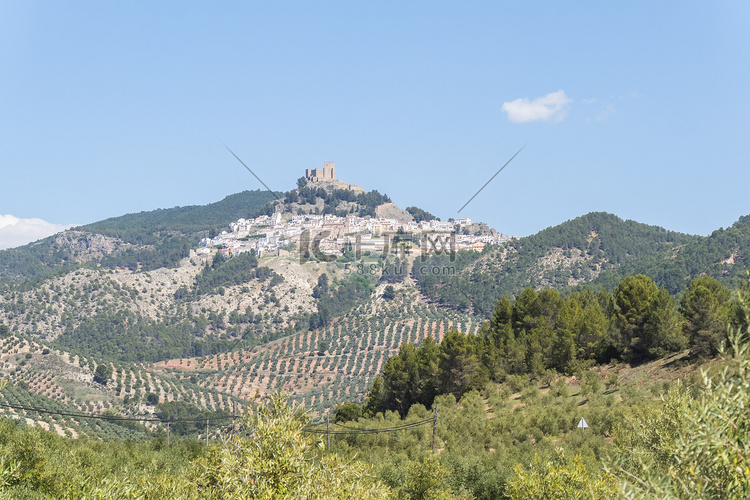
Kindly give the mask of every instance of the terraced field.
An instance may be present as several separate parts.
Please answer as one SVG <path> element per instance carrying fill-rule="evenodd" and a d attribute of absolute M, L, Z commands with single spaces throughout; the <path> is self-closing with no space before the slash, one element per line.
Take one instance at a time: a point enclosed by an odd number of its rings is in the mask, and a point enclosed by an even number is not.
<path fill-rule="evenodd" d="M 212 411 L 222 410 L 231 411 L 240 400 L 214 388 L 200 386 L 188 376 L 175 377 L 170 373 L 155 371 L 145 364 L 110 364 L 113 373 L 105 385 L 94 381 L 95 363 L 92 359 L 60 352 L 26 338 L 11 337 L 0 340 L 0 372 L 8 384 L 0 394 L 0 414 L 55 431 L 62 435 L 76 436 L 81 435 L 105 439 L 124 437 L 135 439 L 146 437 L 146 430 L 156 430 L 160 424 L 146 421 L 154 418 L 155 406 L 148 402 L 150 393 L 158 402 L 181 401 Z M 61 413 L 99 416 L 108 411 L 142 420 L 147 426 L 139 431 L 137 426 L 124 427 L 108 421 L 59 415 Z M 16 409 L 4 405 L 20 406 L 45 410 L 50 413 Z"/>
<path fill-rule="evenodd" d="M 263 394 L 280 391 L 291 395 L 292 399 L 304 403 L 307 408 L 317 411 L 348 401 L 363 402 L 373 379 L 381 370 L 386 360 L 397 352 L 400 345 L 405 342 L 417 343 L 429 335 L 439 342 L 446 332 L 453 329 L 474 334 L 482 323 L 483 319 L 452 311 L 440 309 L 421 300 L 416 292 L 410 290 L 391 302 L 376 299 L 359 306 L 324 329 L 299 333 L 258 347 L 200 358 L 176 360 L 157 364 L 154 368 L 181 378 L 194 377 L 202 387 L 208 387 L 245 399 L 250 399 L 257 393 Z"/>

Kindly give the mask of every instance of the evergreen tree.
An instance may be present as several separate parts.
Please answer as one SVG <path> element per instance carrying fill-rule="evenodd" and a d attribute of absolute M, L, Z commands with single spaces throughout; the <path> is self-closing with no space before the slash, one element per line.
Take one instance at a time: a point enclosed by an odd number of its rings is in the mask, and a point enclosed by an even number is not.
<path fill-rule="evenodd" d="M 384 368 L 383 375 L 385 383 L 385 388 L 390 404 L 384 409 L 397 411 L 400 415 L 405 416 L 412 404 L 421 401 L 421 387 L 422 383 L 419 372 L 418 348 L 409 343 L 404 343 L 400 347 L 398 355 L 388 360 Z"/>
<path fill-rule="evenodd" d="M 565 302 L 559 313 L 557 323 L 557 333 L 554 341 L 551 347 L 550 358 L 550 366 L 559 372 L 564 373 L 571 374 L 575 367 L 576 355 L 577 351 L 576 346 L 576 337 L 583 330 L 584 315 L 581 305 L 576 297 L 570 297 Z"/>
<path fill-rule="evenodd" d="M 664 356 L 668 353 L 677 351 L 685 347 L 686 341 L 682 331 L 682 325 L 675 300 L 665 288 L 661 288 L 650 296 L 647 314 L 647 320 L 643 330 L 643 336 L 639 345 L 647 359 L 656 359 Z"/>
<path fill-rule="evenodd" d="M 615 289 L 615 303 L 616 309 L 614 315 L 618 335 L 617 342 L 620 353 L 629 361 L 638 362 L 653 359 L 680 348 L 684 345 L 684 340 L 680 333 L 679 319 L 674 300 L 665 289 L 659 289 L 650 277 L 642 275 L 626 277 Z"/>
<path fill-rule="evenodd" d="M 702 276 L 691 281 L 687 289 L 680 299 L 680 310 L 685 319 L 684 332 L 691 346 L 692 355 L 703 356 L 712 356 L 717 354 L 721 343 L 725 337 L 725 323 L 729 320 L 730 306 L 730 291 L 713 278 L 708 276 Z"/>
<path fill-rule="evenodd" d="M 102 385 L 107 385 L 108 380 L 112 375 L 112 370 L 111 366 L 107 363 L 100 363 L 96 368 L 93 380 L 98 383 Z"/>
<path fill-rule="evenodd" d="M 512 374 L 525 373 L 525 357 L 526 349 L 523 341 L 518 341 L 513 327 L 514 307 L 507 297 L 503 296 L 497 303 L 493 317 L 489 324 L 489 330 L 486 335 L 489 345 L 485 350 L 486 356 L 485 364 L 489 369 L 491 378 L 499 381 L 506 374 Z"/>
<path fill-rule="evenodd" d="M 440 353 L 439 364 L 440 374 L 439 387 L 442 394 L 450 393 L 458 398 L 466 392 L 473 389 L 481 389 L 488 379 L 486 371 L 480 362 L 473 341 L 474 337 L 470 337 L 454 330 L 447 332 L 440 345 Z"/>
<path fill-rule="evenodd" d="M 606 334 L 608 330 L 608 318 L 600 302 L 590 289 L 585 291 L 573 294 L 570 298 L 575 298 L 581 305 L 583 315 L 580 327 L 576 334 L 577 357 L 580 359 L 593 359 L 605 362 L 610 360 L 601 358 L 604 351 Z M 603 292 L 606 296 L 611 297 L 607 292 Z"/>

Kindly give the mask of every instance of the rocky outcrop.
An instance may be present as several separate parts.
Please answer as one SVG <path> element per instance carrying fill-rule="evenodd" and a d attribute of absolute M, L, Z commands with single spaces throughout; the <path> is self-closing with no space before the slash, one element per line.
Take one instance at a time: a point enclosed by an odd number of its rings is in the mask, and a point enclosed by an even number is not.
<path fill-rule="evenodd" d="M 59 248 L 66 248 L 70 249 L 78 262 L 84 262 L 103 255 L 108 255 L 114 252 L 132 246 L 117 239 L 99 234 L 73 230 L 69 230 L 56 235 L 54 241 L 54 245 Z"/>
<path fill-rule="evenodd" d="M 409 213 L 395 205 L 394 203 L 386 203 L 376 207 L 376 217 L 393 219 L 403 223 L 409 223 L 414 221 L 414 218 Z"/>

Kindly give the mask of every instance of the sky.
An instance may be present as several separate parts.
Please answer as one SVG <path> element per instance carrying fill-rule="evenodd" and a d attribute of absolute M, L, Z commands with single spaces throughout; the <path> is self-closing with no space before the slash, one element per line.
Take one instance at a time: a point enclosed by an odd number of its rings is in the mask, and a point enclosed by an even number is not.
<path fill-rule="evenodd" d="M 340 179 L 388 194 L 399 207 L 417 206 L 442 218 L 465 217 L 485 222 L 505 234 L 525 236 L 595 210 L 685 233 L 706 235 L 750 213 L 748 147 L 750 103 L 750 4 L 741 1 L 587 2 L 367 2 L 129 2 L 0 1 L 0 249 L 24 243 L 67 227 L 134 212 L 217 201 L 232 193 L 264 187 L 225 149 L 227 145 L 274 191 L 290 191 L 306 170 L 334 161 Z M 459 213 L 462 206 L 522 147 L 522 151 Z"/>

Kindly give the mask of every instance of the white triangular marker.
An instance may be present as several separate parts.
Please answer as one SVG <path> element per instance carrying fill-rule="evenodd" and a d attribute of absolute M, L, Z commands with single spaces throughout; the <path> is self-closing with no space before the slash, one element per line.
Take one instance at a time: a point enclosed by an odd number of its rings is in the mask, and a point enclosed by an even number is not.
<path fill-rule="evenodd" d="M 577 426 L 578 428 L 582 428 L 583 429 L 588 428 L 588 425 L 583 417 L 581 419 Z"/>

